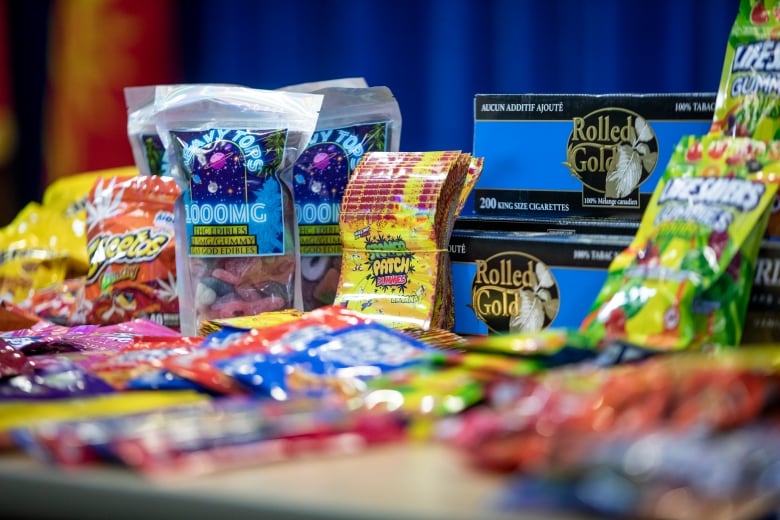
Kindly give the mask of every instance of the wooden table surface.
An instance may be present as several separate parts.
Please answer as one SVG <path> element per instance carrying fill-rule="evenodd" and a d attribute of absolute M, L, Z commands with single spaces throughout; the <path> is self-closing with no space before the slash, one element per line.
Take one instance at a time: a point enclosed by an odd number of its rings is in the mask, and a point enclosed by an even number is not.
<path fill-rule="evenodd" d="M 18 452 L 0 455 L 0 517 L 91 519 L 95 518 L 161 520 L 187 519 L 238 520 L 246 518 L 399 520 L 410 519 L 433 520 L 483 519 L 490 520 L 551 518 L 549 514 L 508 515 L 499 513 L 495 502 L 506 481 L 506 476 L 478 472 L 469 467 L 457 452 L 446 446 L 419 442 L 378 446 L 353 454 L 307 455 L 297 459 L 197 476 L 181 476 L 151 480 L 124 468 L 107 466 L 69 471 L 46 465 Z"/>

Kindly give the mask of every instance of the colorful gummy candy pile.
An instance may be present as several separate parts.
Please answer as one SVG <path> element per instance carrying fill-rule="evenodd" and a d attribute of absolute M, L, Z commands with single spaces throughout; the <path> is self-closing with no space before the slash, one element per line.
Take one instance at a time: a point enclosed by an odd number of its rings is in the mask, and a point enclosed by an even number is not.
<path fill-rule="evenodd" d="M 662 518 L 697 518 L 716 507 L 770 509 L 780 485 L 775 471 L 780 457 L 775 414 L 780 376 L 780 351 L 768 346 L 668 353 L 618 341 L 597 340 L 589 332 L 551 329 L 539 333 L 463 338 L 443 330 L 395 329 L 339 306 L 327 306 L 305 313 L 283 312 L 220 322 L 205 336 L 186 336 L 143 319 L 109 325 L 65 327 L 34 319 L 12 308 L 3 308 L 4 322 L 28 326 L 0 334 L 0 428 L 4 447 L 22 450 L 42 463 L 74 470 L 118 463 L 151 479 L 193 476 L 296 459 L 323 452 L 350 456 L 386 443 L 442 442 L 477 471 L 500 472 L 509 476 L 497 507 L 507 510 L 534 508 Z M 671 514 L 663 497 L 685 488 L 686 503 Z"/>

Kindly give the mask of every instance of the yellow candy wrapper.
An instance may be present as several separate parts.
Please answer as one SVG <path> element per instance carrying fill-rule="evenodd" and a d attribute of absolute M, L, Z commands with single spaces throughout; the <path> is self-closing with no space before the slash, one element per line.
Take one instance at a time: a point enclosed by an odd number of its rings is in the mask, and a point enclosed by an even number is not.
<path fill-rule="evenodd" d="M 38 290 L 49 288 L 66 280 L 86 273 L 89 266 L 86 243 L 85 202 L 91 186 L 97 178 L 115 174 L 131 176 L 137 173 L 134 167 L 122 167 L 79 174 L 59 179 L 50 185 L 44 192 L 41 203 L 31 202 L 20 211 L 11 223 L 0 231 L 0 299 L 22 305 Z"/>
<path fill-rule="evenodd" d="M 85 208 L 88 195 L 96 180 L 100 178 L 121 177 L 129 177 L 138 175 L 138 170 L 132 166 L 127 166 L 87 172 L 57 179 L 47 187 L 42 196 L 42 205 L 56 214 L 61 226 L 58 230 L 58 238 L 59 244 L 68 254 L 68 266 L 73 275 L 85 274 L 89 267 L 89 261 L 86 245 L 86 215 Z"/>
<path fill-rule="evenodd" d="M 0 433 L 15 428 L 32 426 L 36 422 L 59 420 L 73 420 L 97 417 L 104 417 L 143 412 L 165 407 L 202 403 L 206 406 L 210 399 L 207 395 L 194 391 L 169 391 L 155 390 L 111 393 L 88 398 L 45 400 L 34 402 L 28 400 L 0 401 Z"/>
<path fill-rule="evenodd" d="M 362 314 L 368 314 L 372 319 L 394 327 L 414 327 L 428 329 L 432 324 L 440 255 L 440 251 L 411 251 L 401 246 L 403 239 L 387 240 L 381 235 L 373 239 L 366 237 L 366 248 L 362 250 L 344 250 L 345 259 L 340 276 L 340 290 L 334 303 Z M 394 251 L 383 249 L 371 250 L 371 245 L 394 242 L 400 246 Z"/>
<path fill-rule="evenodd" d="M 261 329 L 297 320 L 304 316 L 305 312 L 294 309 L 284 309 L 286 310 L 272 311 L 250 316 L 241 316 L 230 318 L 221 318 L 202 322 L 200 326 L 199 333 L 202 337 L 226 327 L 245 329 Z"/>
<path fill-rule="evenodd" d="M 61 221 L 57 214 L 35 202 L 27 204 L 9 225 L 0 231 L 0 296 L 1 300 L 17 303 L 23 302 L 33 294 L 35 290 L 43 288 L 64 280 L 68 271 L 68 250 L 60 244 Z"/>
<path fill-rule="evenodd" d="M 343 254 L 339 284 L 334 303 L 355 310 L 392 326 L 449 329 L 453 325 L 451 275 L 447 249 L 455 218 L 460 208 L 460 202 L 481 172 L 482 159 L 475 159 L 458 151 L 435 152 L 372 152 L 363 156 L 345 190 L 339 222 Z"/>
<path fill-rule="evenodd" d="M 780 139 L 780 121 L 777 116 L 780 109 L 780 85 L 777 80 L 780 67 L 777 60 L 778 35 L 780 35 L 780 0 L 740 0 L 738 12 L 728 38 L 714 114 L 712 132 L 737 137 L 750 137 L 757 140 L 768 141 Z"/>

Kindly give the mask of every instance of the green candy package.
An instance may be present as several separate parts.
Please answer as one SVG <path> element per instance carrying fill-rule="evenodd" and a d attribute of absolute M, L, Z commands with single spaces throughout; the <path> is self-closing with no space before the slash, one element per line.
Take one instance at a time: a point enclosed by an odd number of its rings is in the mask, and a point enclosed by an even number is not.
<path fill-rule="evenodd" d="M 712 133 L 704 136 L 686 136 L 680 140 L 646 209 L 636 235 L 629 246 L 611 261 L 605 283 L 579 329 L 607 340 L 616 339 L 652 349 L 669 350 L 691 349 L 713 345 L 736 345 L 740 342 L 746 308 L 761 239 L 766 229 L 770 206 L 776 194 L 780 161 L 777 144 L 747 138 L 729 137 Z"/>
<path fill-rule="evenodd" d="M 186 335 L 196 335 L 201 323 L 213 319 L 255 315 L 260 313 L 301 307 L 299 243 L 292 192 L 292 167 L 312 137 L 322 102 L 322 95 L 254 89 L 227 85 L 157 86 L 154 107 L 156 127 L 169 159 L 171 174 L 181 186 L 182 194 L 176 205 L 175 226 L 181 330 Z"/>
<path fill-rule="evenodd" d="M 738 12 L 729 35 L 716 102 L 711 132 L 736 137 L 746 137 L 767 142 L 780 139 L 780 0 L 740 0 Z M 766 234 L 770 238 L 780 238 L 780 194 L 773 203 Z"/>
<path fill-rule="evenodd" d="M 780 84 L 778 80 L 780 65 L 780 0 L 741 0 L 737 14 L 729 34 L 717 97 L 712 128 L 712 132 L 737 137 L 746 137 L 766 141 L 780 139 Z"/>
<path fill-rule="evenodd" d="M 515 356 L 550 357 L 557 355 L 565 348 L 590 351 L 595 350 L 598 345 L 596 339 L 579 330 L 564 328 L 548 328 L 543 330 L 528 332 L 513 332 L 498 334 L 469 336 L 460 347 L 463 351 L 482 352 Z"/>

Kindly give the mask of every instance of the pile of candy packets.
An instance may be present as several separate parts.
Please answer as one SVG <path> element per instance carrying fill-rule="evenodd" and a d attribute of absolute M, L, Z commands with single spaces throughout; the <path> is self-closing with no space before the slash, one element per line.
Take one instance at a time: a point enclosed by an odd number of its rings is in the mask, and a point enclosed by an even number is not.
<path fill-rule="evenodd" d="M 579 327 L 466 338 L 452 333 L 452 286 L 447 248 L 454 221 L 482 168 L 482 159 L 460 151 L 399 152 L 400 113 L 387 89 L 355 84 L 317 84 L 269 91 L 229 85 L 170 85 L 128 92 L 129 130 L 138 168 L 75 179 L 81 186 L 48 192 L 42 205 L 27 208 L 1 236 L 8 242 L 0 268 L 6 300 L 0 312 L 0 432 L 4 442 L 46 463 L 74 469 L 112 462 L 154 478 L 192 475 L 283 460 L 315 452 L 352 454 L 377 444 L 425 441 L 445 444 L 474 471 L 499 472 L 508 477 L 486 508 L 502 512 L 549 511 L 631 518 L 765 518 L 778 510 L 780 447 L 776 408 L 780 387 L 780 349 L 775 345 L 739 345 L 761 241 L 777 236 L 780 131 L 774 36 L 780 24 L 780 1 L 742 0 L 729 40 L 711 132 L 680 139 L 629 246 L 612 260 L 603 286 Z M 350 117 L 336 117 L 354 102 Z M 82 245 L 69 248 L 69 236 Z"/>

